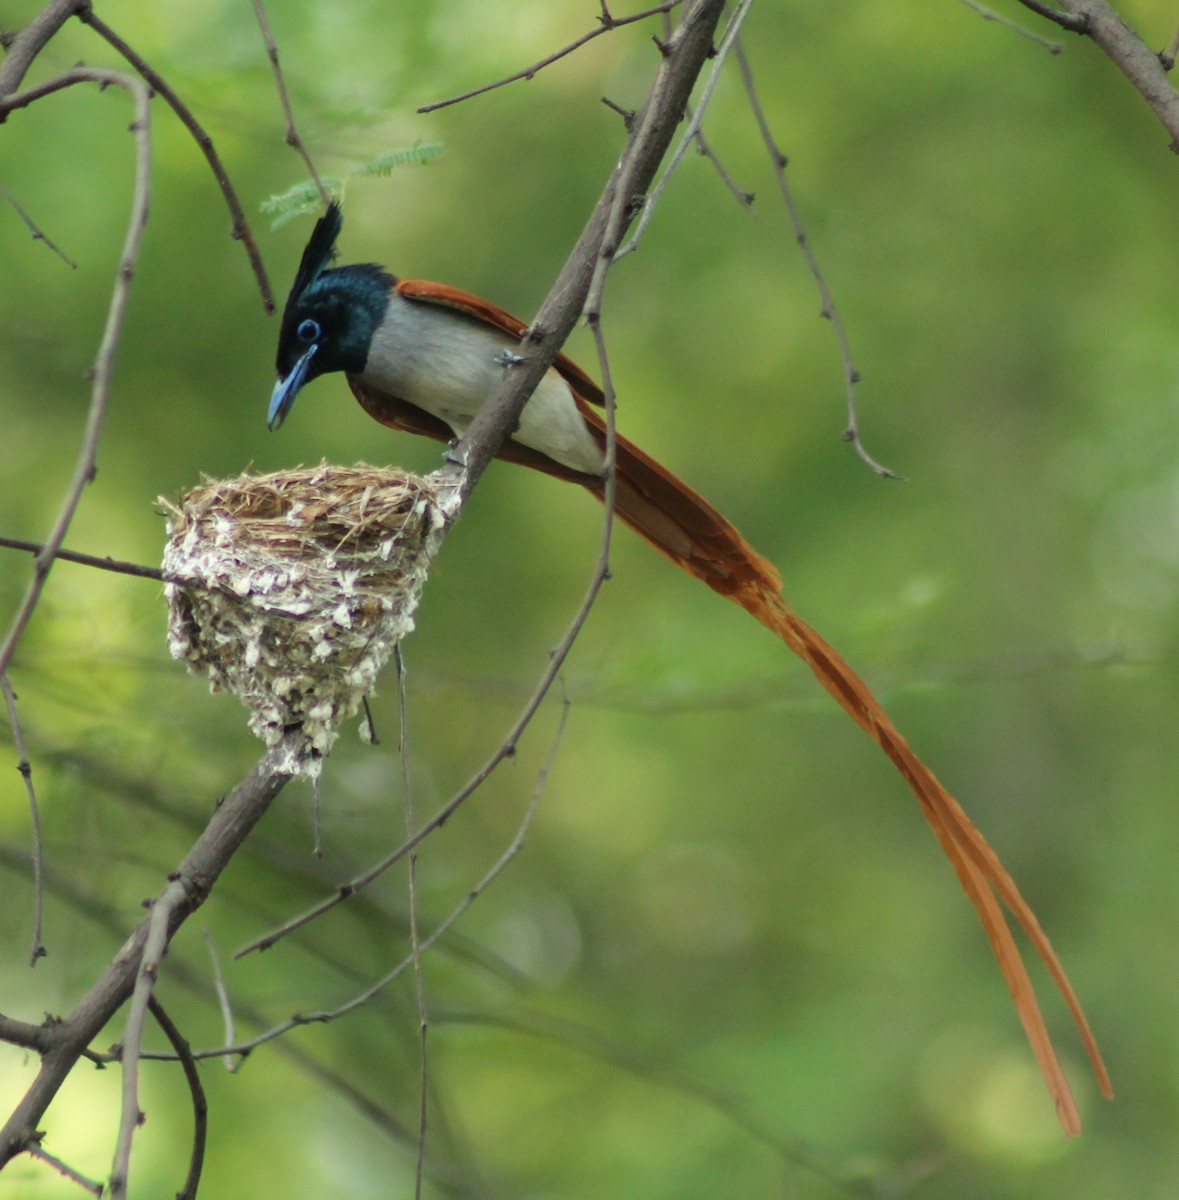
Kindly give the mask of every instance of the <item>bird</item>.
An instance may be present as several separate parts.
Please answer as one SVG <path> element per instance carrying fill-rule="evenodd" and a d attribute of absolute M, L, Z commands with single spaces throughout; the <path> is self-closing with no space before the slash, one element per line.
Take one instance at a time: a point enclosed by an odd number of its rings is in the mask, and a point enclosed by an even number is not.
<path fill-rule="evenodd" d="M 1066 1134 L 1080 1132 L 1080 1117 L 1003 907 L 1015 917 L 1065 999 L 1104 1095 L 1112 1097 L 1112 1087 L 1096 1041 L 1073 988 L 1041 925 L 988 841 L 900 733 L 863 680 L 825 639 L 785 603 L 779 572 L 701 495 L 624 437 L 615 436 L 615 515 L 672 562 L 746 610 L 803 660 L 851 719 L 877 743 L 906 781 L 982 923 Z M 277 376 L 266 419 L 271 431 L 282 425 L 302 387 L 319 376 L 341 371 L 363 409 L 381 425 L 447 442 L 460 438 L 501 377 L 528 326 L 492 303 L 447 284 L 398 277 L 372 262 L 331 267 L 344 218 L 339 203 L 332 203 L 316 224 L 301 259 L 282 317 L 276 360 Z M 601 500 L 606 496 L 607 433 L 602 389 L 570 359 L 560 353 L 526 404 L 517 427 L 496 456 L 581 485 Z"/>

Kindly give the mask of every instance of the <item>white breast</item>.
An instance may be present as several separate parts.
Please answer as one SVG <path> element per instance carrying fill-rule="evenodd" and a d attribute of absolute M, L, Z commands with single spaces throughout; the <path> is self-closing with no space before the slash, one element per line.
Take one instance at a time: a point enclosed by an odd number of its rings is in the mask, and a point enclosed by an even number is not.
<path fill-rule="evenodd" d="M 439 305 L 410 301 L 394 293 L 382 323 L 373 337 L 362 381 L 443 419 L 457 435 L 461 436 L 506 369 L 498 359 L 506 351 L 518 351 L 517 341 L 477 320 Z M 550 370 L 526 405 L 514 439 L 575 470 L 598 475 L 603 467 L 603 455 L 576 407 L 569 385 L 555 370 Z"/>

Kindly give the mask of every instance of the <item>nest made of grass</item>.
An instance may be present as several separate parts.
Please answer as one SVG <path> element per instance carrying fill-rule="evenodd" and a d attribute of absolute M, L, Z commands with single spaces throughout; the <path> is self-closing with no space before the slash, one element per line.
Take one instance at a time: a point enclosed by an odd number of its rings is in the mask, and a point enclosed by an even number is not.
<path fill-rule="evenodd" d="M 399 470 L 360 464 L 347 468 L 323 465 L 205 482 L 173 502 L 162 498 L 169 534 L 164 559 L 171 654 L 208 676 L 212 690 L 229 689 L 249 708 L 251 729 L 271 746 L 292 726 L 302 726 L 308 747 L 295 766 L 301 774 L 317 774 L 319 760 L 331 750 L 341 722 L 355 713 L 398 640 L 413 629 L 412 615 L 445 524 L 434 483 Z"/>

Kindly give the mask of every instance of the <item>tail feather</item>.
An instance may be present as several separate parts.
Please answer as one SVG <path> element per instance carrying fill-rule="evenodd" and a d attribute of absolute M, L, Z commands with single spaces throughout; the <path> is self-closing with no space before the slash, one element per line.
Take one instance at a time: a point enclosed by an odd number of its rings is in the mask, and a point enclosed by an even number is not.
<path fill-rule="evenodd" d="M 780 593 L 781 579 L 773 566 L 749 546 L 735 528 L 698 494 L 625 439 L 616 438 L 616 515 L 676 564 L 746 609 L 802 659 L 850 717 L 878 744 L 906 780 L 980 918 L 1054 1102 L 1061 1125 L 1068 1135 L 1081 1131 L 1077 1107 L 1051 1041 L 1029 977 L 999 901 L 1016 917 L 1062 994 L 1075 1021 L 1103 1094 L 1113 1096 L 1110 1081 L 1092 1032 L 1064 970 L 1038 920 L 984 836 L 903 738 L 864 682 L 831 645 L 787 607 Z M 605 487 L 597 481 L 587 484 L 601 499 Z M 600 418 L 590 413 L 591 423 L 600 428 Z"/>
<path fill-rule="evenodd" d="M 1056 1107 L 1061 1126 L 1069 1135 L 1080 1132 L 1079 1112 L 1053 1046 L 1026 969 L 999 901 L 1015 916 L 1063 996 L 1077 1026 L 1103 1094 L 1112 1097 L 1112 1087 L 1094 1037 L 1063 968 L 1029 905 L 980 831 L 903 738 L 861 678 L 817 632 L 788 608 L 781 595 L 781 579 L 773 565 L 749 546 L 736 529 L 700 495 L 627 440 L 616 437 L 615 514 L 679 567 L 744 608 L 799 656 L 852 719 L 879 745 L 907 782 L 982 923 Z M 352 375 L 348 379 L 361 404 L 382 424 L 446 440 L 450 429 L 441 421 L 395 398 L 374 392 Z M 604 481 L 574 471 L 521 443 L 508 441 L 498 456 L 582 484 L 603 499 Z M 581 395 L 589 381 L 566 361 L 564 372 L 587 425 L 604 446 L 605 422 L 598 410 Z"/>

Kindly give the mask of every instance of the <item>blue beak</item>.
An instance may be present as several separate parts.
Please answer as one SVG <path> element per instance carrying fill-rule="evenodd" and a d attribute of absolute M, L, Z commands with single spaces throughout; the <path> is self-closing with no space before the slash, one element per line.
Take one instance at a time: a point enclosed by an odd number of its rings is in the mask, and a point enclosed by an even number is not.
<path fill-rule="evenodd" d="M 307 376 L 311 360 L 319 346 L 314 343 L 300 358 L 286 376 L 278 380 L 273 390 L 269 406 L 267 421 L 269 430 L 274 431 L 281 426 Z"/>

